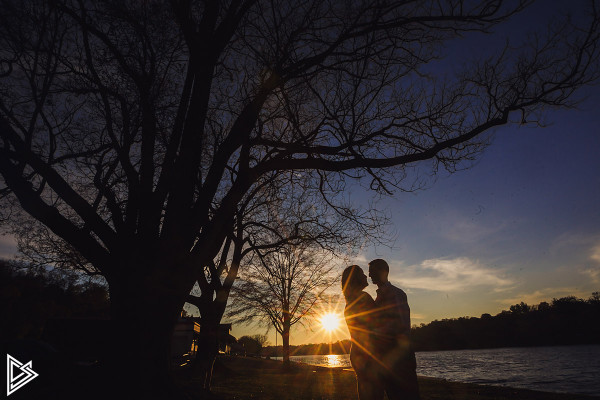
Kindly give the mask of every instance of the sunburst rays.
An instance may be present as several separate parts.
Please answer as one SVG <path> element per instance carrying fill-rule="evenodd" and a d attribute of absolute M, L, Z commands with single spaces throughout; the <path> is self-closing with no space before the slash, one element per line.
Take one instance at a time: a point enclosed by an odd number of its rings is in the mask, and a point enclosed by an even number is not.
<path fill-rule="evenodd" d="M 372 318 L 375 324 L 375 314 L 380 312 L 385 308 L 380 308 L 363 311 L 350 315 L 344 315 L 344 310 L 346 306 L 350 308 L 356 303 L 356 300 L 347 305 L 345 300 L 343 296 L 332 296 L 329 301 L 320 303 L 314 313 L 306 316 L 307 322 L 309 326 L 318 327 L 318 329 L 314 329 L 307 339 L 307 343 L 321 342 L 321 346 L 329 346 L 327 350 L 331 355 L 332 351 L 332 345 L 337 342 L 342 346 L 343 353 L 349 353 L 351 349 L 344 346 L 343 340 L 350 338 L 352 344 L 367 354 L 378 364 L 383 368 L 387 368 L 384 363 L 374 350 L 373 342 L 381 338 L 381 333 L 373 329 L 364 328 L 365 324 L 357 322 L 361 319 L 366 319 L 367 321 Z M 349 333 L 348 324 L 357 332 L 362 333 L 359 338 L 354 338 L 350 337 Z M 322 347 L 317 349 L 317 354 L 321 354 Z M 296 355 L 292 349 L 291 356 Z"/>
<path fill-rule="evenodd" d="M 327 332 L 330 332 L 339 329 L 341 324 L 339 315 L 334 313 L 328 313 L 323 315 L 322 315 L 319 320 L 323 329 Z"/>

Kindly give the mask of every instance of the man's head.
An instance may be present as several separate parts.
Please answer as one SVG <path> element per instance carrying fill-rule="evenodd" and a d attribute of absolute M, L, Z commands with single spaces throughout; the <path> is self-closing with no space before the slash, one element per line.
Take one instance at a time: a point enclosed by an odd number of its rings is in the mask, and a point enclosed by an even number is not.
<path fill-rule="evenodd" d="M 384 284 L 388 282 L 389 266 L 385 260 L 381 259 L 375 259 L 369 263 L 369 276 L 374 284 L 379 285 Z"/>

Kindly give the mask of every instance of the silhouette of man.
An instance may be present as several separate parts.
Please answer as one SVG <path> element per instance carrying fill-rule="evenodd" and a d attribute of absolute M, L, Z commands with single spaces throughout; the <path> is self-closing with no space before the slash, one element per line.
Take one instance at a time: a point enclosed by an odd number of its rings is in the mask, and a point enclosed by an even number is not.
<path fill-rule="evenodd" d="M 410 343 L 410 310 L 405 292 L 391 284 L 388 279 L 389 269 L 387 262 L 381 259 L 375 259 L 369 263 L 369 275 L 373 283 L 378 286 L 375 304 L 377 309 L 375 329 L 380 337 L 380 349 L 378 357 L 382 363 L 381 378 L 389 400 L 420 400 L 416 372 L 416 364 L 415 355 Z"/>

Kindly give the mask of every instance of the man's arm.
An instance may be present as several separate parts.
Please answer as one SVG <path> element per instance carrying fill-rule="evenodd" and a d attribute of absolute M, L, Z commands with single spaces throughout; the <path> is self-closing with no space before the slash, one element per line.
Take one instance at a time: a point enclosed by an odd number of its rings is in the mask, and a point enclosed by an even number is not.
<path fill-rule="evenodd" d="M 410 320 L 410 308 L 408 304 L 407 297 L 406 293 L 402 290 L 396 287 L 392 287 L 393 291 L 393 298 L 396 323 L 395 322 L 396 334 L 409 334 L 411 325 Z"/>
<path fill-rule="evenodd" d="M 410 311 L 406 300 L 406 296 L 403 291 L 392 286 L 379 289 L 375 303 L 377 311 L 375 315 L 375 319 L 377 323 L 377 332 L 384 338 L 390 339 L 407 334 L 410 330 Z"/>

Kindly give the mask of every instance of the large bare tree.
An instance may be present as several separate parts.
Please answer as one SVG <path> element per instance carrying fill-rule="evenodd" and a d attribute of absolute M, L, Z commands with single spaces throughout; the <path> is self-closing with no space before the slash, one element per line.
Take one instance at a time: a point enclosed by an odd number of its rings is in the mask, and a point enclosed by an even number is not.
<path fill-rule="evenodd" d="M 438 58 L 445 43 L 474 31 L 488 31 L 528 5 L 529 1 L 466 0 L 406 1 L 262 1 L 258 0 L 141 2 L 69 0 L 40 2 L 0 1 L 0 161 L 2 220 L 10 226 L 23 226 L 33 220 L 43 228 L 31 238 L 52 238 L 42 252 L 68 248 L 69 258 L 82 268 L 103 275 L 108 281 L 115 332 L 115 369 L 127 359 L 119 384 L 146 389 L 144 395 L 159 397 L 168 393 L 168 348 L 172 330 L 184 302 L 196 281 L 206 295 L 201 313 L 214 313 L 217 281 L 224 277 L 226 287 L 238 272 L 229 249 L 241 224 L 244 203 L 270 175 L 292 170 L 310 177 L 311 186 L 331 209 L 344 213 L 338 202 L 348 179 L 360 179 L 377 192 L 405 189 L 406 169 L 420 162 L 436 170 L 440 164 L 450 170 L 482 149 L 481 134 L 512 121 L 523 122 L 546 107 L 571 106 L 574 90 L 598 78 L 598 17 L 595 0 L 590 2 L 590 17 L 586 26 L 563 24 L 527 47 L 510 47 L 443 82 L 432 78 L 425 66 Z"/>

